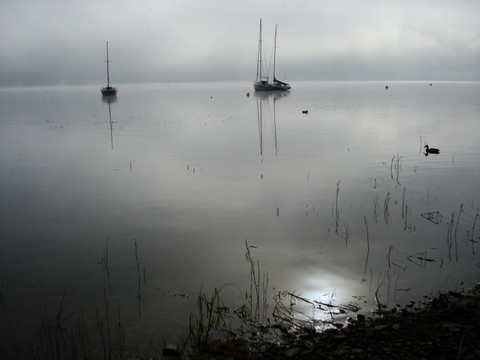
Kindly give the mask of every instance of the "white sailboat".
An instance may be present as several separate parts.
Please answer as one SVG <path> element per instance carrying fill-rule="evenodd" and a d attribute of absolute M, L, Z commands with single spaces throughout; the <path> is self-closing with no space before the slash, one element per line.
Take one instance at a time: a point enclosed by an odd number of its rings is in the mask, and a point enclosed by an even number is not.
<path fill-rule="evenodd" d="M 266 76 L 263 69 L 263 57 L 262 34 L 262 19 L 260 19 L 260 28 L 258 49 L 257 62 L 257 69 L 256 80 L 254 83 L 254 87 L 255 91 L 287 91 L 291 89 L 291 87 L 289 84 L 276 79 L 275 75 L 276 61 L 276 52 L 277 30 L 277 24 L 275 27 L 274 56 L 273 54 L 273 82 L 270 82 L 268 72 Z"/>
<path fill-rule="evenodd" d="M 106 60 L 107 66 L 107 86 L 100 89 L 103 96 L 115 96 L 117 93 L 117 88 L 110 86 L 109 79 L 109 63 L 108 46 L 108 42 L 107 40 L 106 44 L 107 62 Z"/>

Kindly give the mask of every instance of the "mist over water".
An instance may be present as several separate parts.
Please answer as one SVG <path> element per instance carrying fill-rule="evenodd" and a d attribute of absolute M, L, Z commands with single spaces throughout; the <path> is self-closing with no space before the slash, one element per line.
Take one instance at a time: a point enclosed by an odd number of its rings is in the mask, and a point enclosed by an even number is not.
<path fill-rule="evenodd" d="M 25 340 L 47 318 L 55 317 L 62 303 L 73 317 L 93 323 L 109 309 L 112 317 L 121 317 L 128 338 L 143 349 L 166 338 L 174 341 L 183 333 L 200 287 L 207 293 L 225 283 L 238 285 L 226 294 L 227 303 L 243 304 L 250 277 L 245 258 L 245 241 L 254 246 L 251 253 L 269 277 L 269 295 L 282 290 L 294 291 L 314 301 L 325 295 L 336 304 L 355 302 L 367 313 L 380 303 L 389 307 L 423 299 L 425 295 L 472 286 L 480 280 L 478 266 L 480 163 L 480 84 L 447 82 L 310 82 L 292 84 L 291 93 L 255 94 L 251 83 L 161 84 L 119 86 L 117 99 L 103 100 L 98 87 L 0 89 L 0 233 L 1 329 L 5 354 Z M 425 154 L 424 145 L 440 149 L 440 154 Z"/>

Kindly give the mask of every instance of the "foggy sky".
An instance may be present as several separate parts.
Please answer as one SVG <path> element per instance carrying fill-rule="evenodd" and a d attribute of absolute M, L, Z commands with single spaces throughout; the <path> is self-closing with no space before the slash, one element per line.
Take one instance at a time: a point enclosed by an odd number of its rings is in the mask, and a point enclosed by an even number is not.
<path fill-rule="evenodd" d="M 259 18 L 263 18 L 265 52 L 271 54 L 275 24 L 278 24 L 277 73 L 279 78 L 290 82 L 308 80 L 438 80 L 480 81 L 480 1 L 472 0 L 446 1 L 378 1 L 260 0 L 66 1 L 0 0 L 0 87 L 19 86 L 106 84 L 105 41 L 109 40 L 112 84 L 154 82 L 254 81 L 259 27 Z"/>

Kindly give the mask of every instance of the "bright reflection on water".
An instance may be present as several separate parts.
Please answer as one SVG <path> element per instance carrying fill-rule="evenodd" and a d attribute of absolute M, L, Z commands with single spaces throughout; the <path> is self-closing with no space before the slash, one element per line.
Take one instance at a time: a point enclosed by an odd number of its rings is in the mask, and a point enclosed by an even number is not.
<path fill-rule="evenodd" d="M 436 292 L 471 286 L 480 280 L 478 266 L 480 163 L 480 83 L 388 83 L 351 83 L 295 83 L 290 94 L 254 94 L 251 84 L 187 84 L 122 86 L 115 101 L 102 100 L 98 88 L 3 89 L 0 94 L 0 237 L 0 279 L 2 283 L 2 333 L 15 336 L 18 342 L 39 325 L 39 321 L 57 315 L 63 295 L 69 312 L 93 324 L 108 310 L 111 317 L 119 318 L 132 341 L 147 347 L 180 336 L 196 303 L 194 298 L 201 286 L 206 293 L 228 282 L 239 286 L 226 292 L 226 303 L 242 304 L 250 279 L 249 264 L 245 262 L 245 241 L 255 246 L 251 254 L 269 276 L 269 297 L 281 290 L 295 291 L 308 299 L 339 304 L 355 302 L 366 312 L 375 308 L 375 293 L 382 304 L 394 307 Z M 424 156 L 424 144 L 440 148 L 440 154 Z"/>

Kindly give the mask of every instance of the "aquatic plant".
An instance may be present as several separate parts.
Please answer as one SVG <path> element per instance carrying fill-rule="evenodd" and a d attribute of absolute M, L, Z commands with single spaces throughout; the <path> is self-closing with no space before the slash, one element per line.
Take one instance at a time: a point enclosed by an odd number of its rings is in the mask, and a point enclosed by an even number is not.
<path fill-rule="evenodd" d="M 249 290 L 246 294 L 247 304 L 244 304 L 237 308 L 226 306 L 221 296 L 222 292 L 229 287 L 234 287 L 240 289 L 236 285 L 229 283 L 213 289 L 212 294 L 209 296 L 203 292 L 202 286 L 196 299 L 196 310 L 190 314 L 189 323 L 189 328 L 190 336 L 196 346 L 205 346 L 210 340 L 213 332 L 217 335 L 221 333 L 225 334 L 231 332 L 231 321 L 238 320 L 251 327 L 267 321 L 268 295 L 268 273 L 260 271 L 260 263 L 252 257 L 251 250 L 256 246 L 251 246 L 245 241 L 246 252 L 245 257 L 250 266 L 250 283 Z"/>
<path fill-rule="evenodd" d="M 232 316 L 230 310 L 224 303 L 220 295 L 223 289 L 230 285 L 227 284 L 214 289 L 210 297 L 205 294 L 201 288 L 196 300 L 197 304 L 196 308 L 196 312 L 191 313 L 189 321 L 189 328 L 191 336 L 197 346 L 204 346 L 210 339 L 211 334 L 213 331 L 220 332 L 225 332 L 229 330 L 229 327 L 227 323 L 227 318 Z"/>

